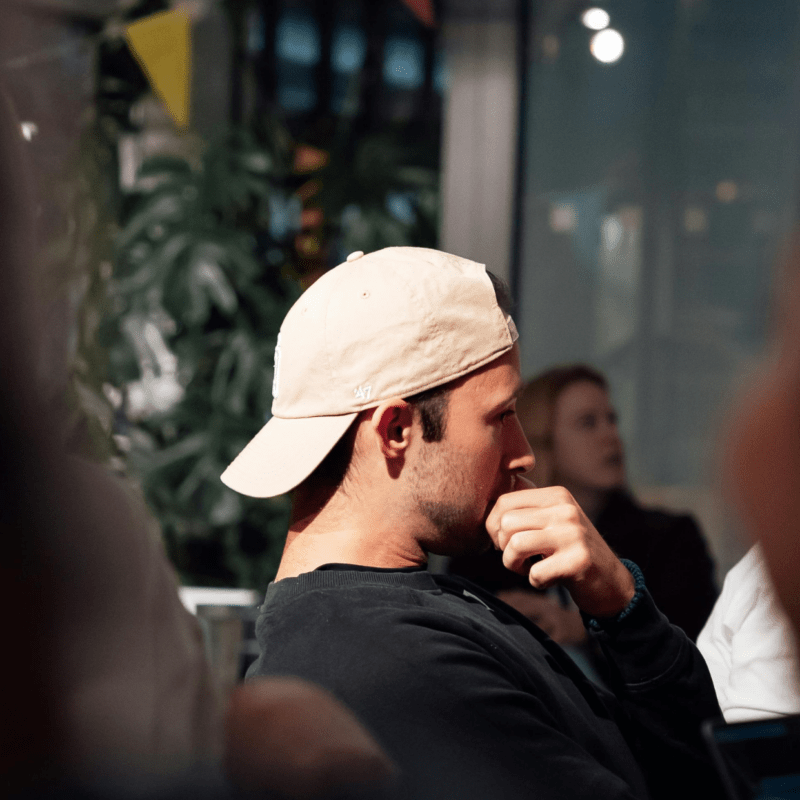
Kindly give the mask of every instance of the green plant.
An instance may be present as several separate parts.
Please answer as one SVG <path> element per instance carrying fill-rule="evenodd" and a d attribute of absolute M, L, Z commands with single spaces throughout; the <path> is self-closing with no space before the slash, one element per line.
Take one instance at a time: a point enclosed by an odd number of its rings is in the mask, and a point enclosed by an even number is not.
<path fill-rule="evenodd" d="M 115 306 L 103 333 L 109 352 L 110 381 L 122 390 L 118 442 L 161 524 L 168 551 L 185 582 L 262 588 L 273 577 L 287 526 L 287 499 L 253 500 L 234 493 L 220 482 L 219 474 L 268 418 L 271 404 L 272 356 L 280 322 L 299 290 L 284 274 L 299 219 L 299 203 L 286 187 L 292 148 L 288 139 L 278 128 L 258 139 L 252 131 L 237 130 L 207 148 L 198 169 L 182 158 L 160 157 L 146 162 L 139 176 L 139 188 L 121 225 L 112 288 Z"/>
<path fill-rule="evenodd" d="M 298 250 L 302 266 L 305 247 L 312 253 L 319 251 L 335 263 L 354 250 L 369 252 L 389 246 L 436 247 L 438 236 L 439 199 L 438 152 L 433 142 L 415 144 L 405 127 L 399 126 L 354 138 L 354 132 L 344 123 L 326 153 L 325 165 L 310 173 L 307 184 L 298 190 L 307 197 L 305 207 L 322 211 L 316 230 L 306 231 L 300 239 Z"/>

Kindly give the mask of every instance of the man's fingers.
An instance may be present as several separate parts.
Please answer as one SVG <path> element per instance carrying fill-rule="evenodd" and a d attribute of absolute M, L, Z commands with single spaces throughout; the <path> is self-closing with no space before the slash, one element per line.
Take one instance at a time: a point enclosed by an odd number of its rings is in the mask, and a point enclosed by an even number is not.
<path fill-rule="evenodd" d="M 539 530 L 527 530 L 516 533 L 508 539 L 503 549 L 502 561 L 506 568 L 521 575 L 526 575 L 537 556 L 550 556 L 556 550 L 556 544 L 553 540 L 552 532 Z"/>
<path fill-rule="evenodd" d="M 498 547 L 505 551 L 513 537 L 522 532 L 529 531 L 541 531 L 547 528 L 552 522 L 551 515 L 548 510 L 536 509 L 515 509 L 504 514 L 497 522 L 497 527 L 492 537 Z"/>
<path fill-rule="evenodd" d="M 508 510 L 497 518 L 495 531 L 489 534 L 500 549 L 505 550 L 510 540 L 518 533 L 524 531 L 539 531 L 571 525 L 579 525 L 581 521 L 581 511 L 575 504 L 559 504 L 554 506 L 544 507 L 521 507 Z"/>
<path fill-rule="evenodd" d="M 563 487 L 554 486 L 541 488 L 526 488 L 514 491 L 500 496 L 487 518 L 485 527 L 494 540 L 501 527 L 501 521 L 506 514 L 518 509 L 549 509 L 556 506 L 567 505 L 578 507 L 570 493 Z M 522 483 L 531 484 L 527 480 L 518 476 L 514 484 L 518 486 Z"/>
<path fill-rule="evenodd" d="M 546 589 L 555 584 L 561 582 L 569 583 L 575 580 L 576 576 L 581 575 L 587 571 L 590 566 L 590 560 L 586 551 L 578 547 L 572 547 L 557 552 L 552 555 L 533 564 L 529 569 L 528 578 L 531 585 L 537 589 Z"/>
<path fill-rule="evenodd" d="M 487 518 L 486 528 L 495 545 L 503 551 L 503 564 L 518 574 L 527 575 L 532 586 L 543 589 L 557 582 L 562 582 L 581 611 L 598 616 L 614 616 L 629 603 L 635 591 L 632 575 L 614 554 L 566 489 L 562 487 L 528 488 L 525 479 L 517 478 L 514 483 L 516 490 L 500 496 Z"/>
<path fill-rule="evenodd" d="M 574 535 L 574 531 L 568 524 L 541 531 L 522 531 L 512 536 L 503 552 L 503 562 L 505 567 L 519 574 L 528 576 L 533 587 L 543 589 L 560 580 L 575 578 L 585 572 L 590 565 L 590 555 L 587 547 Z"/>

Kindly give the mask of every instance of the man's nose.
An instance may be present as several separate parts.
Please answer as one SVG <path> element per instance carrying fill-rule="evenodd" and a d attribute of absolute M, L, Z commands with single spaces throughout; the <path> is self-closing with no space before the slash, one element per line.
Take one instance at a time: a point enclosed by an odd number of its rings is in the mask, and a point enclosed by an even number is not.
<path fill-rule="evenodd" d="M 535 465 L 535 458 L 527 438 L 523 431 L 519 421 L 515 416 L 514 421 L 514 429 L 510 432 L 511 436 L 511 441 L 509 445 L 509 457 L 508 468 L 511 472 L 523 474 L 533 469 Z"/>

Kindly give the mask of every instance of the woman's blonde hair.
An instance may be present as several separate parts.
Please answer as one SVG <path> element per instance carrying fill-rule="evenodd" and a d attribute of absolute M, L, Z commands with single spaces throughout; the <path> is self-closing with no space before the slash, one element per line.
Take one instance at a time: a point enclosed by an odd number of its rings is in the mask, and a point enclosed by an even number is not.
<path fill-rule="evenodd" d="M 553 367 L 537 375 L 527 382 L 517 402 L 517 415 L 536 458 L 536 465 L 531 476 L 536 486 L 547 486 L 553 483 L 554 468 L 552 451 L 553 417 L 554 409 L 559 396 L 568 386 L 580 381 L 590 381 L 608 392 L 608 383 L 604 375 L 589 365 L 583 364 L 574 364 Z"/>

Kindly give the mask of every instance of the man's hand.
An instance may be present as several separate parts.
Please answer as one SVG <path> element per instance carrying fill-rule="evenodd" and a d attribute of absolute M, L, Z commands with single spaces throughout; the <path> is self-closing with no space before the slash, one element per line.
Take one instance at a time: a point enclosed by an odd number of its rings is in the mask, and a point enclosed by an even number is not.
<path fill-rule="evenodd" d="M 531 585 L 540 590 L 560 582 L 567 588 L 580 610 L 594 617 L 611 617 L 621 612 L 633 598 L 635 591 L 633 576 L 611 550 L 567 490 L 562 487 L 536 488 L 529 480 L 516 476 L 516 491 L 500 496 L 487 519 L 486 528 L 495 545 L 503 551 L 503 564 L 517 574 L 528 575 Z M 544 557 L 532 565 L 529 559 L 538 555 Z"/>

